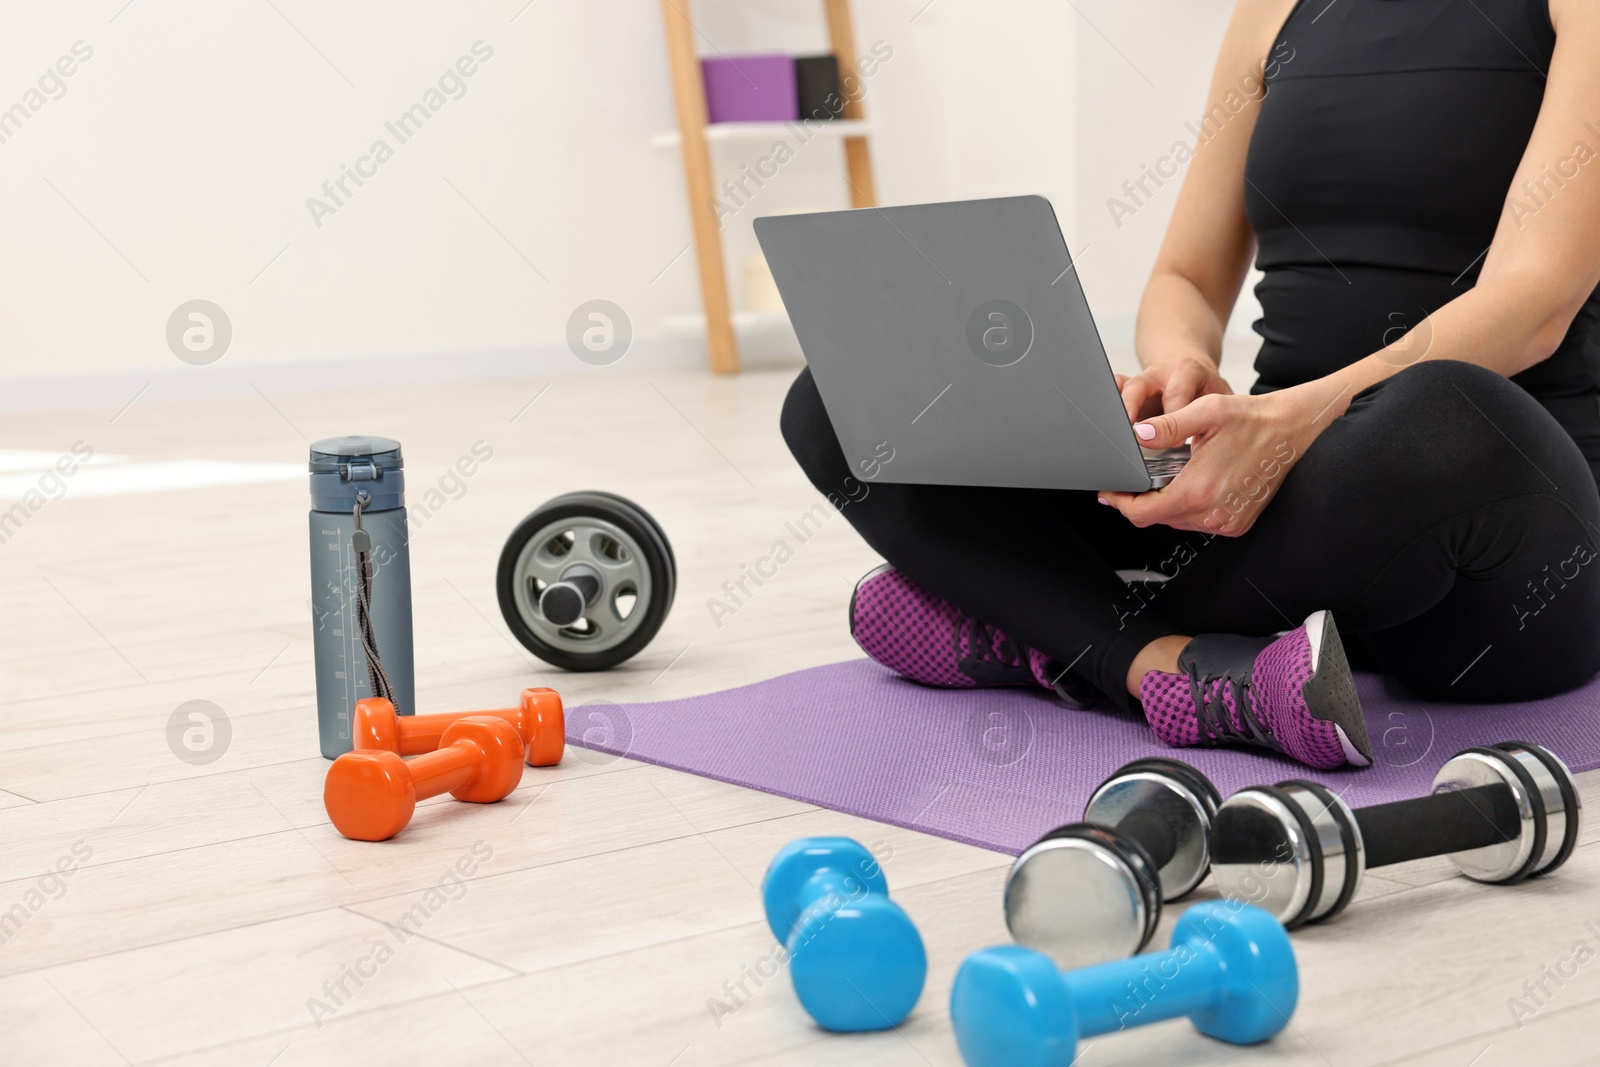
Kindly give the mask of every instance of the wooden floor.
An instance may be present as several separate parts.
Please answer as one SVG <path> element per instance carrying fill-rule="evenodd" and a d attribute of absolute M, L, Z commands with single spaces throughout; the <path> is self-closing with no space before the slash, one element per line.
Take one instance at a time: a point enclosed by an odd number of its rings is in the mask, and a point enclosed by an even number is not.
<path fill-rule="evenodd" d="M 698 778 L 570 748 L 560 769 L 531 771 L 511 799 L 489 808 L 430 801 L 400 839 L 377 845 L 342 840 L 324 818 L 313 706 L 304 481 L 50 501 L 1 549 L 0 913 L 12 908 L 0 950 L 0 1062 L 8 1064 L 376 1064 L 909 1065 L 958 1063 L 945 1008 L 953 970 L 967 951 L 1006 940 L 997 900 L 1009 857 Z M 0 448 L 66 451 L 76 442 L 140 460 L 200 458 L 303 463 L 307 440 L 356 430 L 402 439 L 413 503 L 480 439 L 494 456 L 414 532 L 413 559 L 419 701 L 425 711 L 505 704 L 526 684 L 553 684 L 568 701 L 670 699 L 858 655 L 842 624 L 851 583 L 876 560 L 837 516 L 735 615 L 715 622 L 706 602 L 817 499 L 785 453 L 774 424 L 788 375 L 634 371 L 521 383 L 402 390 L 370 396 L 357 414 L 348 396 L 259 396 L 205 405 L 6 417 Z M 1203 1039 L 1179 1021 L 1088 1042 L 1088 1064 L 1537 1065 L 1596 1063 L 1600 1017 L 1600 851 L 1593 828 L 1559 876 L 1504 890 L 1460 880 L 1442 860 L 1386 869 L 1338 922 L 1296 934 L 1303 994 L 1291 1028 L 1263 1047 L 1240 1049 Z M 503 538 L 527 511 L 559 492 L 593 487 L 624 493 L 653 511 L 673 538 L 682 573 L 675 611 L 651 648 L 620 670 L 584 677 L 542 670 L 510 639 L 494 601 L 493 572 Z M 923 930 L 933 969 L 919 1009 L 897 1032 L 847 1037 L 822 1034 L 800 1012 L 782 973 L 733 1001 L 729 992 L 773 948 L 756 889 L 771 852 L 793 837 L 818 833 L 850 833 L 881 849 L 894 892 Z M 202 766 L 176 759 L 166 740 L 169 716 L 186 700 L 214 701 L 228 716 L 233 734 L 223 757 Z M 1600 779 L 1583 777 L 1592 806 Z"/>

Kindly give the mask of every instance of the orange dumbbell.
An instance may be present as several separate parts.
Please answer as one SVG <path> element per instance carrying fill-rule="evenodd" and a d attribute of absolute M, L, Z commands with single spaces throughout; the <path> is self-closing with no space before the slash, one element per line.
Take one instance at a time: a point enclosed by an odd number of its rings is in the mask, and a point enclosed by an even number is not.
<path fill-rule="evenodd" d="M 382 750 L 353 751 L 340 755 L 331 766 L 325 782 L 324 801 L 329 817 L 341 834 L 354 840 L 380 841 L 395 835 L 409 823 L 417 801 L 448 792 L 458 800 L 488 804 L 506 797 L 520 783 L 525 752 L 521 735 L 507 720 L 492 716 L 467 716 L 445 727 L 436 750 L 407 761 L 394 752 Z"/>
<path fill-rule="evenodd" d="M 518 708 L 405 716 L 397 715 L 391 703 L 384 698 L 366 698 L 356 703 L 352 727 L 353 748 L 359 751 L 378 750 L 409 756 L 433 751 L 439 746 L 444 729 L 467 716 L 492 716 L 508 721 L 519 733 L 524 744 L 526 763 L 531 766 L 552 766 L 560 763 L 564 753 L 564 714 L 560 694 L 549 688 L 529 688 L 523 690 Z"/>

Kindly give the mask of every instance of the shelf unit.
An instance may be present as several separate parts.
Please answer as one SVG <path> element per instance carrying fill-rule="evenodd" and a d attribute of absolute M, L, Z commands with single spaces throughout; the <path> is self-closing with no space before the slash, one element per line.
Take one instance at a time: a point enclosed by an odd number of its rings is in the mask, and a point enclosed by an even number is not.
<path fill-rule="evenodd" d="M 770 314 L 733 311 L 731 306 L 721 234 L 713 205 L 716 198 L 710 145 L 760 136 L 766 138 L 784 123 L 747 123 L 709 124 L 700 61 L 695 45 L 691 0 L 662 0 L 662 11 L 677 114 L 678 132 L 659 135 L 650 142 L 661 147 L 679 146 L 682 154 L 688 203 L 702 295 L 704 329 L 710 365 L 718 373 L 735 373 L 740 365 L 737 329 L 755 324 L 768 329 Z M 876 205 L 875 181 L 866 136 L 868 129 L 860 99 L 847 99 L 840 118 L 817 124 L 841 139 L 853 208 Z M 838 58 L 842 80 L 855 74 L 859 54 L 856 49 L 849 0 L 821 0 L 832 53 Z M 674 322 L 693 322 L 693 317 L 676 316 Z"/>

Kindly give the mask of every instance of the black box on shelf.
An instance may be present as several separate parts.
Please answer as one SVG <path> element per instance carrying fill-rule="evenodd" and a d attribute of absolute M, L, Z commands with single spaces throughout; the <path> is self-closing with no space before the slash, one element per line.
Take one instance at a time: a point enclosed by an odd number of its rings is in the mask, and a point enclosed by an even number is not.
<path fill-rule="evenodd" d="M 840 86 L 838 63 L 836 57 L 831 55 L 800 57 L 795 58 L 796 84 L 800 118 L 805 119 L 831 120 L 840 117 L 844 104 Z"/>

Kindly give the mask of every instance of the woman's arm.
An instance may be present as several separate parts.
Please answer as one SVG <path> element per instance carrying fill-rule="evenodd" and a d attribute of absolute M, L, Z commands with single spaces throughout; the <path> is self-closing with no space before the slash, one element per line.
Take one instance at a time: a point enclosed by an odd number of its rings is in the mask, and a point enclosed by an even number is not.
<path fill-rule="evenodd" d="M 1322 378 L 1259 397 L 1203 396 L 1184 408 L 1148 417 L 1135 428 L 1146 447 L 1167 447 L 1195 438 L 1195 459 L 1166 490 L 1143 494 L 1105 493 L 1102 497 L 1138 525 L 1162 524 L 1235 536 L 1247 531 L 1281 484 L 1281 474 L 1237 511 L 1220 507 L 1237 472 L 1273 458 L 1275 471 L 1286 472 L 1360 391 L 1423 359 L 1460 359 L 1510 376 L 1551 356 L 1576 314 L 1600 280 L 1600 5 L 1590 0 L 1548 0 L 1557 38 L 1541 109 L 1476 284 L 1433 313 L 1396 342 Z M 1539 191 L 1537 200 L 1527 192 L 1527 182 Z"/>
<path fill-rule="evenodd" d="M 1254 252 L 1254 239 L 1245 213 L 1243 176 L 1245 160 L 1264 90 L 1263 73 L 1267 63 L 1284 59 L 1268 55 L 1295 0 L 1239 0 L 1231 17 L 1208 90 L 1203 139 L 1198 142 L 1139 309 L 1134 345 L 1146 372 L 1129 379 L 1123 395 L 1131 419 L 1179 409 L 1201 394 L 1229 391 L 1217 372 L 1225 327 Z"/>

